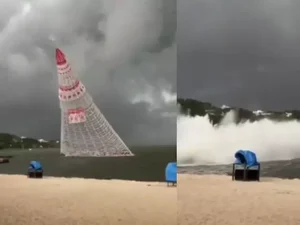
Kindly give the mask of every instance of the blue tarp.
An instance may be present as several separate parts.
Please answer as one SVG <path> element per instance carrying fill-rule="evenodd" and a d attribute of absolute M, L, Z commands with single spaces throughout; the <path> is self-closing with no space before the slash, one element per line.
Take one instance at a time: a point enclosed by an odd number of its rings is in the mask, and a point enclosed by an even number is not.
<path fill-rule="evenodd" d="M 171 162 L 167 164 L 165 171 L 166 181 L 169 182 L 177 182 L 177 163 L 175 162 Z"/>
<path fill-rule="evenodd" d="M 236 165 L 237 164 L 246 164 L 247 167 L 255 166 L 259 164 L 257 160 L 256 154 L 254 152 L 247 150 L 240 150 L 235 153 L 236 162 L 235 160 Z"/>
<path fill-rule="evenodd" d="M 38 161 L 31 161 L 30 164 L 29 168 L 36 170 L 43 170 L 41 163 Z"/>

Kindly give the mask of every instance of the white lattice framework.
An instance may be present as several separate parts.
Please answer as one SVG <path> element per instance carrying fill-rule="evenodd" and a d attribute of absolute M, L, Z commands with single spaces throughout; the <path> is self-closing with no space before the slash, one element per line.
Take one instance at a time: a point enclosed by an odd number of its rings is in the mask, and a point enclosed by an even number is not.
<path fill-rule="evenodd" d="M 73 75 L 71 67 L 62 51 L 56 48 L 56 58 L 58 75 L 59 91 L 59 96 L 61 112 L 61 153 L 67 156 L 92 156 L 96 157 L 109 156 L 133 156 L 133 154 L 105 118 L 93 101 L 91 97 L 86 91 L 86 89 L 82 82 Z"/>

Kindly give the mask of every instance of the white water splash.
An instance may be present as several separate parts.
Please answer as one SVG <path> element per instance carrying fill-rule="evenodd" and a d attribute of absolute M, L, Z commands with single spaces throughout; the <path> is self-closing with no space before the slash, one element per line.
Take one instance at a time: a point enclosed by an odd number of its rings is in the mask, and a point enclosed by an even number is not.
<path fill-rule="evenodd" d="M 248 121 L 237 125 L 234 123 L 235 117 L 235 112 L 229 112 L 218 127 L 212 125 L 209 121 L 208 116 L 202 117 L 190 117 L 179 115 L 177 121 L 177 160 L 179 165 L 182 164 L 225 164 L 234 162 L 234 153 L 238 150 L 242 149 L 254 151 L 260 161 L 281 160 L 287 160 L 295 158 L 300 158 L 300 123 L 296 121 L 282 122 L 277 122 L 266 119 L 252 123 Z"/>

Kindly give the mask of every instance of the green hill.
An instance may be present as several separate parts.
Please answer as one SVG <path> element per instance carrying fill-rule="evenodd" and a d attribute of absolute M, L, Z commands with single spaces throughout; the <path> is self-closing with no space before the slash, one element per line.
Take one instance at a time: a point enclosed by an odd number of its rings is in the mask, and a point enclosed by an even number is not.
<path fill-rule="evenodd" d="M 59 142 L 54 140 L 48 141 L 41 139 L 38 140 L 36 139 L 24 137 L 21 137 L 14 135 L 6 133 L 0 133 L 0 149 L 6 149 L 11 148 L 16 149 L 21 148 L 19 149 L 26 148 L 54 148 L 59 147 Z"/>
<path fill-rule="evenodd" d="M 181 113 L 185 115 L 196 116 L 203 116 L 208 115 L 212 124 L 219 124 L 222 119 L 226 114 L 228 112 L 232 110 L 236 111 L 237 117 L 236 123 L 247 120 L 252 122 L 260 120 L 266 118 L 276 121 L 300 120 L 300 110 L 288 110 L 280 112 L 274 111 L 267 111 L 259 110 L 253 111 L 242 108 L 225 106 L 225 105 L 219 107 L 207 102 L 198 101 L 193 99 L 184 99 L 178 98 L 177 103 L 180 107 Z"/>

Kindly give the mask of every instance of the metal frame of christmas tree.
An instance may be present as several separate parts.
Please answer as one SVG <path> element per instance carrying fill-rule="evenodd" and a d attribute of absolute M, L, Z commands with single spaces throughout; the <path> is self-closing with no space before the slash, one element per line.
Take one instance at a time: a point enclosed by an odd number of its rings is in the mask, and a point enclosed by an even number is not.
<path fill-rule="evenodd" d="M 59 90 L 59 96 L 61 112 L 61 153 L 67 156 L 108 157 L 133 156 L 133 154 L 112 127 L 98 108 L 94 103 L 90 95 L 86 91 L 85 87 L 80 80 L 75 77 L 69 64 L 64 54 L 60 49 L 56 49 L 56 56 Z"/>

